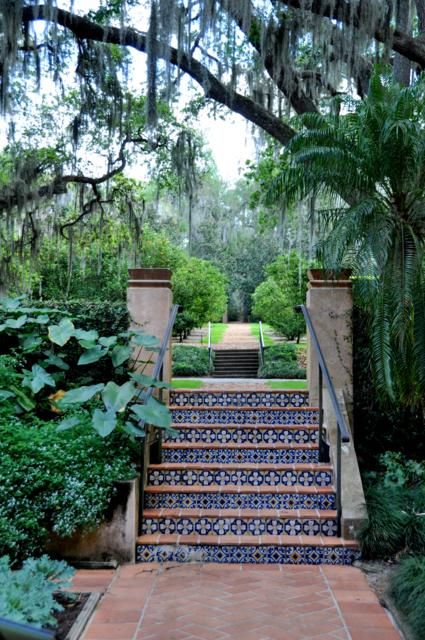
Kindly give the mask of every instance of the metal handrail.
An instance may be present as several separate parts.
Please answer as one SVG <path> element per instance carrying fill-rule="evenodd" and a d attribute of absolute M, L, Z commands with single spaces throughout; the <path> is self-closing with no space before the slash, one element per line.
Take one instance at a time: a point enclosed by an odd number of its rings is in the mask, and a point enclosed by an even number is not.
<path fill-rule="evenodd" d="M 341 527 L 342 505 L 341 499 L 342 489 L 342 474 L 341 453 L 342 443 L 348 443 L 351 439 L 349 429 L 336 394 L 335 388 L 330 375 L 311 317 L 305 305 L 300 305 L 295 307 L 295 311 L 303 314 L 310 336 L 311 342 L 316 354 L 318 362 L 319 398 L 319 462 L 324 462 L 328 460 L 327 446 L 324 440 L 324 436 L 323 421 L 324 417 L 323 404 L 323 381 L 325 381 L 329 394 L 336 419 L 337 427 L 336 478 L 336 503 L 338 536 L 341 536 Z"/>
<path fill-rule="evenodd" d="M 261 365 L 265 364 L 264 363 L 264 351 L 265 347 L 264 338 L 263 332 L 262 321 L 259 321 L 259 331 L 260 355 Z"/>
<path fill-rule="evenodd" d="M 209 367 L 209 371 L 211 371 L 212 367 L 212 334 L 211 336 L 212 331 L 211 326 L 211 322 L 208 322 L 208 347 Z"/>
<path fill-rule="evenodd" d="M 152 378 L 154 382 L 163 381 L 164 366 L 164 360 L 172 333 L 179 306 L 173 305 L 158 355 L 153 369 Z M 139 536 L 142 532 L 142 514 L 144 502 L 144 464 L 146 437 L 142 441 L 140 456 L 140 471 L 141 475 L 139 497 Z M 157 437 L 154 443 L 157 447 L 157 457 L 161 459 L 162 449 L 162 430 L 158 429 L 156 431 Z M 153 394 L 154 388 L 152 386 L 142 392 L 140 397 L 142 404 L 145 404 Z M 146 422 L 143 418 L 138 423 L 141 429 L 144 429 Z M 163 388 L 159 388 L 159 400 L 162 400 L 163 392 Z"/>

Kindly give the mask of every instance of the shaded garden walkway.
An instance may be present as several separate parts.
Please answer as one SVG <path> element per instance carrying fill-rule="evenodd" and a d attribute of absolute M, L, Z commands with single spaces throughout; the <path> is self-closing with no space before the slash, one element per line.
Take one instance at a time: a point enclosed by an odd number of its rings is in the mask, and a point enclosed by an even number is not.
<path fill-rule="evenodd" d="M 395 629 L 388 615 L 379 603 L 360 570 L 352 567 L 334 566 L 298 566 L 278 565 L 268 566 L 230 565 L 139 565 L 124 565 L 115 573 L 108 571 L 79 571 L 75 580 L 75 589 L 106 591 L 84 635 L 83 640 L 319 640 L 400 640 L 401 636 Z"/>

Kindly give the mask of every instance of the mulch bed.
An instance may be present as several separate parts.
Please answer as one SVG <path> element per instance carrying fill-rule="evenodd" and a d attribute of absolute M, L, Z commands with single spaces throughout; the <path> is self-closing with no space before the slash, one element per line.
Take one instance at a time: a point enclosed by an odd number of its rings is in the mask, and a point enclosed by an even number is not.
<path fill-rule="evenodd" d="M 90 593 L 81 593 L 71 594 L 72 596 L 70 599 L 69 595 L 60 593 L 56 595 L 56 599 L 64 608 L 64 610 L 60 612 L 56 612 L 54 615 L 58 623 L 54 630 L 57 634 L 55 636 L 56 640 L 65 640 L 65 639 L 71 628 L 84 606 L 90 595 Z"/>

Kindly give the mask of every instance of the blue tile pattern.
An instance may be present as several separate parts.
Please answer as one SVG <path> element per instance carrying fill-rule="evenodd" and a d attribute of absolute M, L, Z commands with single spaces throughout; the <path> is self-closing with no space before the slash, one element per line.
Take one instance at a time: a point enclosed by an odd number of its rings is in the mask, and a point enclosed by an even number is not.
<path fill-rule="evenodd" d="M 171 509 L 183 508 L 208 509 L 308 509 L 331 510 L 335 509 L 335 496 L 333 492 L 325 493 L 266 493 L 193 493 L 185 492 L 183 486 L 180 492 L 167 492 L 151 493 L 148 487 L 145 493 L 145 508 L 150 509 L 158 509 L 162 508 Z"/>
<path fill-rule="evenodd" d="M 137 562 L 188 562 L 193 561 L 204 562 L 227 563 L 276 564 L 338 564 L 349 565 L 360 558 L 360 551 L 354 548 L 339 546 L 321 546 L 312 544 L 308 546 L 258 545 L 137 545 L 136 552 Z"/>
<path fill-rule="evenodd" d="M 303 463 L 318 462 L 318 448 L 305 449 L 291 448 L 271 449 L 242 448 L 198 449 L 194 447 L 190 449 L 170 449 L 163 447 L 163 462 L 185 463 L 194 463 L 199 462 L 210 463 L 233 463 L 237 462 L 260 463 L 271 463 L 275 464 L 284 463 Z"/>
<path fill-rule="evenodd" d="M 198 390 L 185 392 L 173 391 L 170 392 L 170 404 L 180 407 L 198 407 L 202 406 L 213 407 L 249 407 L 253 408 L 260 407 L 268 408 L 279 407 L 303 407 L 308 405 L 308 391 L 298 391 L 291 392 L 281 391 L 259 391 L 255 392 L 249 391 L 216 391 L 218 392 Z"/>
<path fill-rule="evenodd" d="M 293 485 L 329 487 L 332 483 L 332 475 L 331 471 L 317 470 L 312 471 L 300 470 L 268 470 L 260 469 L 250 470 L 233 468 L 229 470 L 217 469 L 163 469 L 149 469 L 148 474 L 148 485 L 158 486 L 163 484 L 172 485 L 184 484 L 189 486 L 198 485 L 204 486 L 215 485 L 225 486 L 229 484 L 237 485 L 260 486 L 264 485 L 275 486 L 282 485 L 289 486 Z"/>
<path fill-rule="evenodd" d="M 225 444 L 230 442 L 239 444 L 246 443 L 258 444 L 263 443 L 272 445 L 278 442 L 285 444 L 297 443 L 299 444 L 312 442 L 316 442 L 318 437 L 318 432 L 315 427 L 305 428 L 292 428 L 288 427 L 282 428 L 257 428 L 254 426 L 230 428 L 229 427 L 215 428 L 180 427 L 178 436 L 175 437 L 165 438 L 171 441 L 178 442 L 187 442 L 218 443 Z"/>
<path fill-rule="evenodd" d="M 164 534 L 176 534 L 187 535 L 193 533 L 203 535 L 223 535 L 227 534 L 236 535 L 298 535 L 314 536 L 318 535 L 329 536 L 336 536 L 337 526 L 335 519 L 316 519 L 284 518 L 278 517 L 274 518 L 250 517 L 224 517 L 171 517 L 145 518 L 143 524 L 143 533 L 149 535 L 157 533 Z"/>
<path fill-rule="evenodd" d="M 257 424 L 268 425 L 318 425 L 318 410 L 301 408 L 297 409 L 224 409 L 217 408 L 203 409 L 178 409 L 171 410 L 174 425 L 185 424 L 222 424 L 226 425 L 233 424 L 246 424 L 253 425 Z"/>
<path fill-rule="evenodd" d="M 244 468 L 243 463 L 296 464 L 318 462 L 317 434 L 318 411 L 307 406 L 308 394 L 304 392 L 199 391 L 171 392 L 173 422 L 180 434 L 163 444 L 163 464 L 148 470 L 148 483 L 145 492 L 145 508 L 155 510 L 144 519 L 143 530 L 146 535 L 159 536 L 168 535 L 170 540 L 185 540 L 176 536 L 220 536 L 218 545 L 215 538 L 203 538 L 213 544 L 163 544 L 160 539 L 155 544 L 137 544 L 137 562 L 185 562 L 315 564 L 350 564 L 360 556 L 360 551 L 337 542 L 336 546 L 325 546 L 321 537 L 336 537 L 337 523 L 334 517 L 335 503 L 332 470 L 320 468 Z M 285 536 L 302 536 L 299 546 L 288 546 L 293 541 Z M 187 463 L 205 463 L 205 468 L 187 468 Z M 320 510 L 304 518 L 298 510 Z M 250 536 L 282 536 L 278 538 L 257 538 L 258 544 Z M 160 509 L 183 509 L 188 511 L 172 511 L 168 514 Z M 240 492 L 233 490 L 226 485 L 240 485 Z M 178 463 L 182 467 L 173 469 L 166 463 Z M 228 463 L 229 467 L 217 468 L 212 465 Z M 241 536 L 237 545 L 230 536 Z M 254 510 L 242 515 L 237 509 Z M 263 540 L 270 540 L 273 544 L 265 545 Z M 274 512 L 264 513 L 265 508 Z M 289 488 L 283 493 L 282 486 Z"/>

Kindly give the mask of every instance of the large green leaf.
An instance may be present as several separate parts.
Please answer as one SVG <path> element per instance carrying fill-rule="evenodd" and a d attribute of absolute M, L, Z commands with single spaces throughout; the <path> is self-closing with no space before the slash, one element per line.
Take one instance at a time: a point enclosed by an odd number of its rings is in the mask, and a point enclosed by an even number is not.
<path fill-rule="evenodd" d="M 65 371 L 69 370 L 69 366 L 62 357 L 53 353 L 49 352 L 44 352 L 46 353 L 44 354 L 48 356 L 43 362 L 46 366 L 54 366 L 64 371 Z"/>
<path fill-rule="evenodd" d="M 80 365 L 85 365 L 97 362 L 108 353 L 108 349 L 103 349 L 99 344 L 93 348 L 89 349 L 84 353 L 80 357 L 77 364 Z"/>
<path fill-rule="evenodd" d="M 67 318 L 63 318 L 58 325 L 50 325 L 48 331 L 48 335 L 50 340 L 54 343 L 60 346 L 64 346 L 74 334 L 75 328 L 73 322 Z"/>
<path fill-rule="evenodd" d="M 115 345 L 117 341 L 117 337 L 115 336 L 110 336 L 108 337 L 103 337 L 99 338 L 99 344 L 100 344 L 105 347 L 109 348 Z"/>
<path fill-rule="evenodd" d="M 31 372 L 24 369 L 25 376 L 22 383 L 24 387 L 25 386 L 30 387 L 33 393 L 36 394 L 42 389 L 46 386 L 55 387 L 56 383 L 54 379 L 44 368 L 36 364 L 32 366 Z"/>
<path fill-rule="evenodd" d="M 58 402 L 59 406 L 66 406 L 71 404 L 82 403 L 86 402 L 95 396 L 95 395 L 103 390 L 105 385 L 102 383 L 94 385 L 86 386 L 82 386 L 71 390 L 66 393 Z"/>
<path fill-rule="evenodd" d="M 77 340 L 88 341 L 92 342 L 97 340 L 98 338 L 98 332 L 95 330 L 91 330 L 87 331 L 82 329 L 76 329 L 74 333 L 74 335 Z"/>
<path fill-rule="evenodd" d="M 6 328 L 17 329 L 18 329 L 25 325 L 27 321 L 28 317 L 27 315 L 24 315 L 20 316 L 16 319 L 7 319 L 5 323 Z"/>
<path fill-rule="evenodd" d="M 132 342 L 136 345 L 145 347 L 147 349 L 151 349 L 155 348 L 159 346 L 159 340 L 154 336 L 143 333 L 135 333 L 132 338 Z"/>
<path fill-rule="evenodd" d="M 81 422 L 80 418 L 76 417 L 77 416 L 73 416 L 63 420 L 57 427 L 57 431 L 59 432 L 67 430 L 76 426 Z"/>
<path fill-rule="evenodd" d="M 109 435 L 114 429 L 116 425 L 116 413 L 111 410 L 104 412 L 96 408 L 92 417 L 92 424 L 94 428 L 101 437 L 105 437 Z"/>
<path fill-rule="evenodd" d="M 43 314 L 33 318 L 30 318 L 34 323 L 43 325 L 48 323 L 50 320 L 50 319 L 49 315 L 45 315 Z"/>
<path fill-rule="evenodd" d="M 137 404 L 132 406 L 131 409 L 137 416 L 139 418 L 149 424 L 163 428 L 169 429 L 171 426 L 171 414 L 167 407 L 152 397 L 150 397 L 145 405 Z"/>
<path fill-rule="evenodd" d="M 11 391 L 2 389 L 0 389 L 0 400 L 5 400 L 15 397 L 15 393 Z"/>
<path fill-rule="evenodd" d="M 156 381 L 151 377 L 144 374 L 132 373 L 131 372 L 130 376 L 133 380 L 139 384 L 144 387 L 153 387 L 166 389 L 171 388 L 170 384 L 160 381 Z"/>
<path fill-rule="evenodd" d="M 102 398 L 107 410 L 112 410 L 116 412 L 123 411 L 134 396 L 136 392 L 136 388 L 132 381 L 128 381 L 119 387 L 114 381 L 109 381 L 102 392 Z"/>
<path fill-rule="evenodd" d="M 134 437 L 144 437 L 145 435 L 145 431 L 137 426 L 136 424 L 130 421 L 126 421 L 125 425 L 123 426 L 123 430 L 130 435 Z"/>
<path fill-rule="evenodd" d="M 111 357 L 113 365 L 115 368 L 123 364 L 127 360 L 128 360 L 132 352 L 132 348 L 129 346 L 122 346 L 118 345 L 114 347 L 111 353 Z"/>
<path fill-rule="evenodd" d="M 31 334 L 27 336 L 26 336 L 22 344 L 22 347 L 24 352 L 32 352 L 34 351 L 42 344 L 43 340 L 38 334 Z"/>
<path fill-rule="evenodd" d="M 15 394 L 17 403 L 26 411 L 30 411 L 34 409 L 36 405 L 36 403 L 20 389 L 12 384 L 9 389 Z"/>

